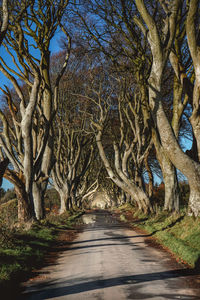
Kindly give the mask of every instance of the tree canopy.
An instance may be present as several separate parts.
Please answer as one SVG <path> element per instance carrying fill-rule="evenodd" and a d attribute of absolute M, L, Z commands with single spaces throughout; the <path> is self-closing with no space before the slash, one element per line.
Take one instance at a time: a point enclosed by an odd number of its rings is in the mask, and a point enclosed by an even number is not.
<path fill-rule="evenodd" d="M 200 216 L 200 101 L 199 16 L 200 0 L 150 1 L 130 0 L 44 1 L 1 1 L 0 44 L 4 52 L 11 57 L 12 63 L 6 61 L 3 54 L 0 58 L 0 70 L 7 78 L 9 84 L 0 84 L 2 103 L 0 111 L 0 139 L 1 177 L 4 176 L 14 184 L 19 204 L 19 219 L 25 221 L 34 218 L 41 219 L 45 217 L 44 199 L 48 184 L 53 185 L 60 197 L 60 213 L 78 207 L 82 207 L 89 196 L 98 189 L 108 189 L 117 205 L 128 201 L 146 213 L 154 211 L 157 204 L 155 194 L 155 180 L 159 175 L 164 184 L 165 192 L 161 207 L 168 211 L 179 211 L 181 203 L 180 182 L 180 174 L 186 179 L 190 189 L 188 204 L 188 215 Z M 50 45 L 53 38 L 60 37 L 60 31 L 63 35 L 59 42 L 62 48 L 56 53 L 50 53 Z"/>

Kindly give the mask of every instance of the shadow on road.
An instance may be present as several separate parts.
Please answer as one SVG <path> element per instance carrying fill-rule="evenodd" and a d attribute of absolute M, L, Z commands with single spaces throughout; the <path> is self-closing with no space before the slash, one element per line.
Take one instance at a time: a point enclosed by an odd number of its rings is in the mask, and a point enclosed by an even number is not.
<path fill-rule="evenodd" d="M 36 291 L 24 295 L 23 300 L 27 297 L 34 296 L 34 300 L 51 299 L 58 297 L 65 296 L 94 290 L 98 290 L 116 286 L 127 285 L 127 290 L 129 285 L 134 285 L 152 281 L 163 280 L 171 279 L 181 277 L 193 276 L 194 272 L 191 273 L 191 270 L 186 270 L 180 269 L 178 270 L 173 270 L 162 272 L 151 273 L 135 275 L 105 279 L 97 278 L 86 278 L 87 281 L 82 282 L 71 285 L 70 286 L 70 281 L 51 281 L 45 283 L 45 290 Z M 158 294 L 165 299 L 186 299 L 199 300 L 198 296 L 177 294 L 173 293 L 167 294 Z M 155 293 L 154 295 L 141 293 L 136 289 L 141 289 L 141 285 L 133 287 L 133 291 L 130 299 L 134 299 L 134 297 L 141 297 L 138 299 L 148 299 L 155 298 Z M 43 296 L 43 291 L 45 294 L 45 299 Z M 196 275 L 200 275 L 198 271 Z M 74 279 L 71 283 L 74 283 Z M 42 288 L 42 285 L 39 286 Z M 37 284 L 37 288 L 39 287 Z"/>
<path fill-rule="evenodd" d="M 94 242 L 103 241 L 107 241 L 111 240 L 109 241 L 116 240 L 121 240 L 121 241 L 130 239 L 135 238 L 144 237 L 142 238 L 147 237 L 149 237 L 149 235 L 136 235 L 132 236 L 118 236 L 106 238 L 93 239 L 89 240 L 83 240 L 72 242 L 67 242 L 67 245 L 72 245 L 86 243 Z"/>
<path fill-rule="evenodd" d="M 113 278 L 105 278 L 108 274 L 100 273 L 96 272 L 90 273 L 87 268 L 84 277 L 80 271 L 73 273 L 74 269 L 68 276 L 59 278 L 56 280 L 44 279 L 30 286 L 20 299 L 22 300 L 31 299 L 37 300 L 50 299 L 54 299 L 58 297 L 66 297 L 71 300 L 72 295 L 78 299 L 82 299 L 82 293 L 96 290 L 102 292 L 107 288 L 122 286 L 128 295 L 128 299 L 153 299 L 157 298 L 168 299 L 177 299 L 198 300 L 200 297 L 193 295 L 183 295 L 184 286 L 181 291 L 176 285 L 178 281 L 172 280 L 176 278 L 188 278 L 190 282 L 200 273 L 197 269 L 195 270 L 179 268 L 174 270 L 172 265 L 168 267 L 168 271 L 158 271 L 153 268 L 151 274 L 151 267 L 143 274 L 136 274 L 141 272 L 141 270 L 136 271 L 135 264 L 131 270 L 129 268 L 129 260 L 126 267 L 124 267 L 125 271 L 129 269 L 129 272 L 122 273 L 120 268 L 118 273 L 114 272 L 111 274 L 115 274 Z M 144 238 L 152 235 L 139 235 L 135 234 L 133 235 L 129 232 L 130 236 L 126 236 L 121 230 L 125 226 L 112 218 L 109 214 L 98 213 L 95 219 L 96 223 L 83 226 L 85 235 L 81 241 L 81 236 L 76 240 L 71 242 L 67 241 L 62 244 L 62 252 L 67 251 L 68 259 L 71 259 L 71 256 L 77 255 L 81 258 L 78 265 L 79 269 L 81 262 L 86 258 L 83 256 L 79 256 L 87 253 L 91 259 L 91 255 L 95 253 L 109 252 L 113 249 L 118 252 L 118 245 L 123 246 L 120 253 L 126 253 L 124 246 L 128 245 L 127 249 L 137 257 L 135 250 L 140 250 L 137 253 L 143 253 L 145 248 L 137 244 L 144 244 L 144 239 L 134 239 L 140 237 Z M 141 257 L 141 264 L 154 262 L 145 251 L 145 255 Z M 156 281 L 163 281 L 161 286 L 169 285 L 168 289 L 161 289 L 156 290 Z M 151 286 L 151 281 L 155 288 L 156 294 L 151 294 L 152 290 L 145 287 Z M 172 285 L 174 286 L 170 294 L 168 293 Z M 60 249 L 52 249 L 56 252 Z M 100 232 L 100 236 L 96 234 Z M 82 251 L 75 251 L 77 250 L 84 250 Z M 150 282 L 150 284 L 144 284 Z"/>

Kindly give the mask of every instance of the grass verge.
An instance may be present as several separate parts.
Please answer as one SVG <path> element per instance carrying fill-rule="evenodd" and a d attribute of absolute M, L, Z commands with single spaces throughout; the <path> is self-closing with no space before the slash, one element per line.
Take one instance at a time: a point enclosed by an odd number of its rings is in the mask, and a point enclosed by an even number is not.
<path fill-rule="evenodd" d="M 187 216 L 185 212 L 183 211 L 178 214 L 170 214 L 166 212 L 161 211 L 155 215 L 147 216 L 139 212 L 137 212 L 130 205 L 119 208 L 120 214 L 120 219 L 130 223 L 134 226 L 144 230 L 148 233 L 153 237 L 155 237 L 157 242 L 169 250 L 175 257 L 179 262 L 186 263 L 193 268 L 200 268 L 200 218 L 195 218 Z"/>
<path fill-rule="evenodd" d="M 6 293 L 6 299 L 11 299 L 12 293 L 13 291 L 17 292 L 19 283 L 29 277 L 30 274 L 33 269 L 41 267 L 43 265 L 44 257 L 51 249 L 51 248 L 56 246 L 58 237 L 61 231 L 64 231 L 72 229 L 78 218 L 82 213 L 78 212 L 72 215 L 64 214 L 61 216 L 51 216 L 44 220 L 33 224 L 29 230 L 19 228 L 12 230 L 6 229 L 1 223 L 0 236 L 0 292 Z"/>

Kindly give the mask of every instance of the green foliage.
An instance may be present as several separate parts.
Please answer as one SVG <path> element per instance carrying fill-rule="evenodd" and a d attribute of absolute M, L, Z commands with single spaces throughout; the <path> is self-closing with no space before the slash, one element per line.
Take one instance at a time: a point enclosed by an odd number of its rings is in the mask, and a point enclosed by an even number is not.
<path fill-rule="evenodd" d="M 47 189 L 45 194 L 44 205 L 45 209 L 47 213 L 49 212 L 53 212 L 57 213 L 60 206 L 60 198 L 58 192 L 53 188 L 49 188 L 51 189 Z"/>
<path fill-rule="evenodd" d="M 0 205 L 0 225 L 4 225 L 9 227 L 13 227 L 16 222 L 17 222 L 18 218 L 18 210 L 17 205 L 18 207 L 17 200 L 18 199 L 12 199 L 14 200 L 10 200 Z"/>

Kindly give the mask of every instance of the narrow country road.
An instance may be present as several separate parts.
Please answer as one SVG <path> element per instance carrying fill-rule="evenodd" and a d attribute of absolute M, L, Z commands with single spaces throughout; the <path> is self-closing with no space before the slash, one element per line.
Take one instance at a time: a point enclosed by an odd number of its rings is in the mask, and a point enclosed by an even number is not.
<path fill-rule="evenodd" d="M 171 259 L 169 254 L 149 246 L 144 241 L 146 235 L 139 234 L 132 230 L 125 228 L 108 213 L 102 212 L 98 212 L 93 215 L 91 214 L 84 217 L 87 223 L 84 230 L 71 244 L 69 248 L 60 254 L 55 264 L 46 267 L 41 270 L 39 278 L 31 282 L 26 283 L 26 288 L 21 299 L 31 300 L 52 299 L 88 300 L 93 299 L 101 300 L 148 299 L 200 299 L 200 295 L 199 290 L 189 287 L 188 280 L 191 277 L 189 272 L 183 272 L 179 266 L 177 270 L 171 266 Z"/>

